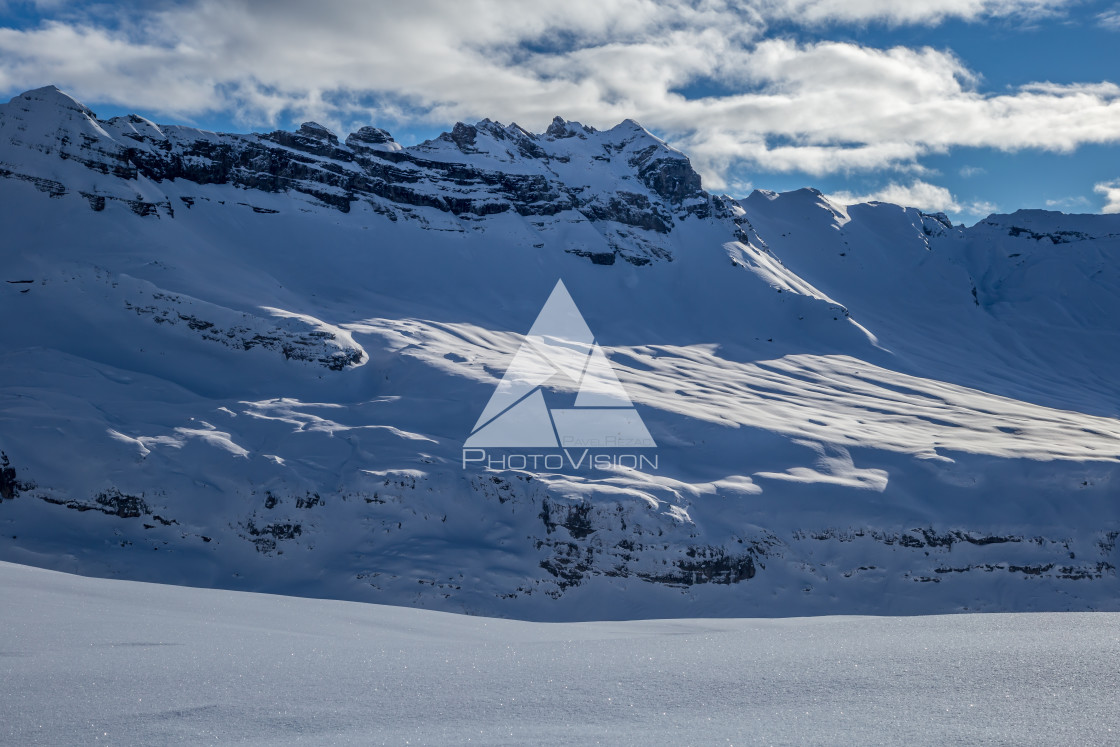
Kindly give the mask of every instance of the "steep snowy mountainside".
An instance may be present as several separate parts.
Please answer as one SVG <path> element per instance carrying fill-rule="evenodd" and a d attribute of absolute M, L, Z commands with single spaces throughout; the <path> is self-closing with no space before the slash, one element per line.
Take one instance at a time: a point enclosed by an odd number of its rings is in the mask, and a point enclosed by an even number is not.
<path fill-rule="evenodd" d="M 967 229 L 910 208 L 881 204 L 838 206 L 814 190 L 755 194 L 739 202 L 705 193 L 685 157 L 630 121 L 603 132 L 558 119 L 541 135 L 483 120 L 406 149 L 373 126 L 342 139 L 310 122 L 295 132 L 227 136 L 122 117 L 104 122 L 58 89 L 46 87 L 0 106 L 0 209 L 3 215 L 0 363 L 0 559 L 96 575 L 360 600 L 540 619 L 1032 609 L 1116 609 L 1119 518 L 1115 477 L 1120 452 L 1112 320 L 1118 318 L 1115 256 L 1120 244 L 1114 216 L 1000 215 Z M 563 282 L 653 439 L 656 469 L 615 461 L 542 466 L 465 461 L 464 443 L 558 280 Z M 550 408 L 574 407 L 576 387 L 552 380 L 543 389 Z"/>
<path fill-rule="evenodd" d="M 1116 417 L 1120 398 L 1120 383 L 1107 363 L 1120 342 L 1120 265 L 1117 252 L 1120 236 L 1120 215 L 1069 215 L 1044 211 L 1022 211 L 1006 216 L 993 215 L 970 228 L 949 225 L 945 217 L 885 203 L 838 206 L 813 189 L 783 194 L 756 192 L 741 202 L 746 216 L 789 270 L 842 301 L 856 319 L 875 332 L 877 343 L 891 351 L 894 367 L 1042 404 Z"/>

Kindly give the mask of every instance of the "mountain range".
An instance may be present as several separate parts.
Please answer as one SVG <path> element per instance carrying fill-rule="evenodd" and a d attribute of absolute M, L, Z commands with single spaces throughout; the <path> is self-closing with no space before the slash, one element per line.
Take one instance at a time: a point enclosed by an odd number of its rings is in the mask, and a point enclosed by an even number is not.
<path fill-rule="evenodd" d="M 104 120 L 63 91 L 46 86 L 0 104 L 0 559 L 87 575 L 375 602 L 538 620 L 1120 609 L 1120 475 L 1120 217 L 1024 210 L 964 226 L 914 208 L 882 203 L 841 205 L 815 189 L 732 197 L 708 193 L 686 156 L 629 119 L 605 132 L 557 117 L 542 134 L 484 119 L 407 148 L 382 129 L 366 126 L 344 138 L 311 121 L 295 132 L 220 134 L 128 116 Z M 463 448 L 559 282 L 656 446 L 637 467 L 617 458 L 575 461 L 596 449 L 573 445 L 563 466 L 468 460 Z M 540 389 L 553 407 L 578 405 L 578 381 L 557 376 Z"/>

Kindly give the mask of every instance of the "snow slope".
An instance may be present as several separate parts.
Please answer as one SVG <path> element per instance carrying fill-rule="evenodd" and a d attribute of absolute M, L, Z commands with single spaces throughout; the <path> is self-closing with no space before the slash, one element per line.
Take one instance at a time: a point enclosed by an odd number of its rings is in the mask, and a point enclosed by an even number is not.
<path fill-rule="evenodd" d="M 348 744 L 520 744 L 779 743 L 783 744 L 1112 743 L 1120 732 L 1120 716 L 1110 695 L 1120 689 L 1120 621 L 1115 613 L 1038 613 L 917 617 L 835 617 L 752 620 L 695 619 L 551 624 L 472 618 L 403 608 L 90 579 L 0 562 L 6 604 L 0 608 L 0 740 L 14 744 L 107 743 Z"/>
<path fill-rule="evenodd" d="M 1022 212 L 963 228 L 911 208 L 880 204 L 838 206 L 811 189 L 735 200 L 705 193 L 685 157 L 630 121 L 603 133 L 559 119 L 541 135 L 484 120 L 407 149 L 372 127 L 341 139 L 310 122 L 295 133 L 222 135 L 124 117 L 106 121 L 50 86 L 0 105 L 0 317 L 0 553 L 2 559 L 90 575 L 376 602 L 542 620 L 807 614 L 1119 609 L 1117 463 L 1120 458 L 1116 326 L 1120 313 L 1120 217 Z M 658 447 L 658 469 L 494 469 L 462 463 L 463 445 L 557 280 L 564 282 Z M 574 401 L 575 388 L 556 385 L 547 394 L 554 408 Z"/>

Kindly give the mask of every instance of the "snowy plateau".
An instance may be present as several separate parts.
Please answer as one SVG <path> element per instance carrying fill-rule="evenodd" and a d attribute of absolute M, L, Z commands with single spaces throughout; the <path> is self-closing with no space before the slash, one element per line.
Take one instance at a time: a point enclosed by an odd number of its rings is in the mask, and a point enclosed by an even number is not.
<path fill-rule="evenodd" d="M 219 134 L 127 116 L 104 120 L 63 92 L 47 86 L 0 107 L 0 561 L 95 577 L 401 606 L 543 622 L 707 618 L 1120 610 L 1120 482 L 1120 216 L 1022 211 L 959 227 L 941 215 L 884 203 L 839 205 L 812 189 L 733 198 L 707 193 L 686 157 L 630 120 L 603 132 L 558 118 L 541 134 L 483 119 L 409 148 L 372 126 L 343 138 L 312 122 L 291 133 Z M 638 470 L 620 459 L 595 469 L 495 469 L 462 460 L 465 443 L 556 283 L 562 281 L 656 447 Z M 4 595 L 27 601 L 41 584 L 79 584 L 6 569 Z M 572 628 L 608 652 L 628 628 Z M 572 404 L 577 388 L 556 380 L 543 388 L 554 408 Z M 406 630 L 417 611 L 369 611 Z M 507 630 L 494 621 L 490 630 L 463 622 L 463 640 Z M 737 630 L 748 623 L 691 622 L 692 629 Z M 210 604 L 198 589 L 180 603 L 185 610 Z M 677 632 L 671 623 L 649 623 L 651 636 Z M 930 622 L 943 637 L 958 623 Z"/>

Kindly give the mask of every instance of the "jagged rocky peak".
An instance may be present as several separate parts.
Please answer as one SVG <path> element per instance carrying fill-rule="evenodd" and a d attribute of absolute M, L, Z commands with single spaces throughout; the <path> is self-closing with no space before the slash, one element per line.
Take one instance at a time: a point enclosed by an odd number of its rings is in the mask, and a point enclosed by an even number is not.
<path fill-rule="evenodd" d="M 304 122 L 296 133 L 280 130 L 259 136 L 262 139 L 277 143 L 284 146 L 319 156 L 343 161 L 352 160 L 352 155 L 341 149 L 337 136 L 325 127 L 315 122 Z"/>
<path fill-rule="evenodd" d="M 495 168 L 503 168 L 500 164 L 507 164 L 520 159 L 546 159 L 551 155 L 538 144 L 538 137 L 516 124 L 505 125 L 486 118 L 472 125 L 458 121 L 450 132 L 444 132 L 436 138 L 425 142 L 415 147 L 415 151 L 441 161 L 452 162 L 466 162 L 461 159 L 462 155 L 471 156 L 475 166 L 479 163 L 474 157 L 479 156 L 486 160 L 490 160 Z"/>
<path fill-rule="evenodd" d="M 402 146 L 398 143 L 388 131 L 374 126 L 364 126 L 347 136 L 345 144 L 356 152 L 393 152 L 401 150 Z"/>
<path fill-rule="evenodd" d="M 525 157 L 564 159 L 582 154 L 612 157 L 623 155 L 635 166 L 663 158 L 672 158 L 688 163 L 687 157 L 647 130 L 634 120 L 628 119 L 605 131 L 557 116 L 542 134 L 534 134 L 515 123 L 505 125 L 487 118 L 473 124 L 457 122 L 451 130 L 421 145 L 426 150 L 446 150 L 446 145 L 466 154 L 491 153 L 505 150 L 512 154 L 519 152 Z"/>
<path fill-rule="evenodd" d="M 478 128 L 473 126 L 467 125 L 461 122 L 457 122 L 450 133 L 445 133 L 440 136 L 442 138 L 446 136 L 462 150 L 467 150 L 474 146 L 478 132 Z"/>
<path fill-rule="evenodd" d="M 538 136 L 526 130 L 516 123 L 507 125 L 485 118 L 472 127 L 476 135 L 480 132 L 498 141 L 513 140 L 523 145 L 525 141 L 537 141 Z M 457 127 L 461 126 L 460 122 Z"/>
<path fill-rule="evenodd" d="M 927 213 L 921 213 L 923 218 L 930 218 L 941 224 L 947 228 L 952 228 L 953 226 L 952 222 L 944 212 L 938 211 L 939 212 Z"/>
<path fill-rule="evenodd" d="M 596 133 L 595 128 L 587 126 L 575 121 L 567 121 L 557 115 L 544 133 L 545 136 L 552 139 L 564 139 L 573 137 L 577 137 L 581 139 L 586 139 L 588 135 Z"/>
<path fill-rule="evenodd" d="M 926 236 L 935 237 L 946 236 L 954 227 L 952 222 L 944 212 L 940 212 L 926 213 L 919 210 L 918 215 L 920 219 L 922 231 Z"/>
<path fill-rule="evenodd" d="M 669 146 L 666 142 L 649 131 L 639 123 L 632 119 L 626 119 L 610 129 L 600 133 L 603 141 L 619 151 L 635 148 L 644 148 L 655 145 L 681 158 L 686 158 L 683 153 Z"/>
<path fill-rule="evenodd" d="M 514 122 L 504 128 L 504 130 L 512 136 L 536 140 L 537 136 L 525 129 L 515 122 Z"/>
<path fill-rule="evenodd" d="M 326 127 L 314 121 L 309 121 L 301 124 L 297 134 L 312 138 L 338 145 L 338 137 Z"/>

